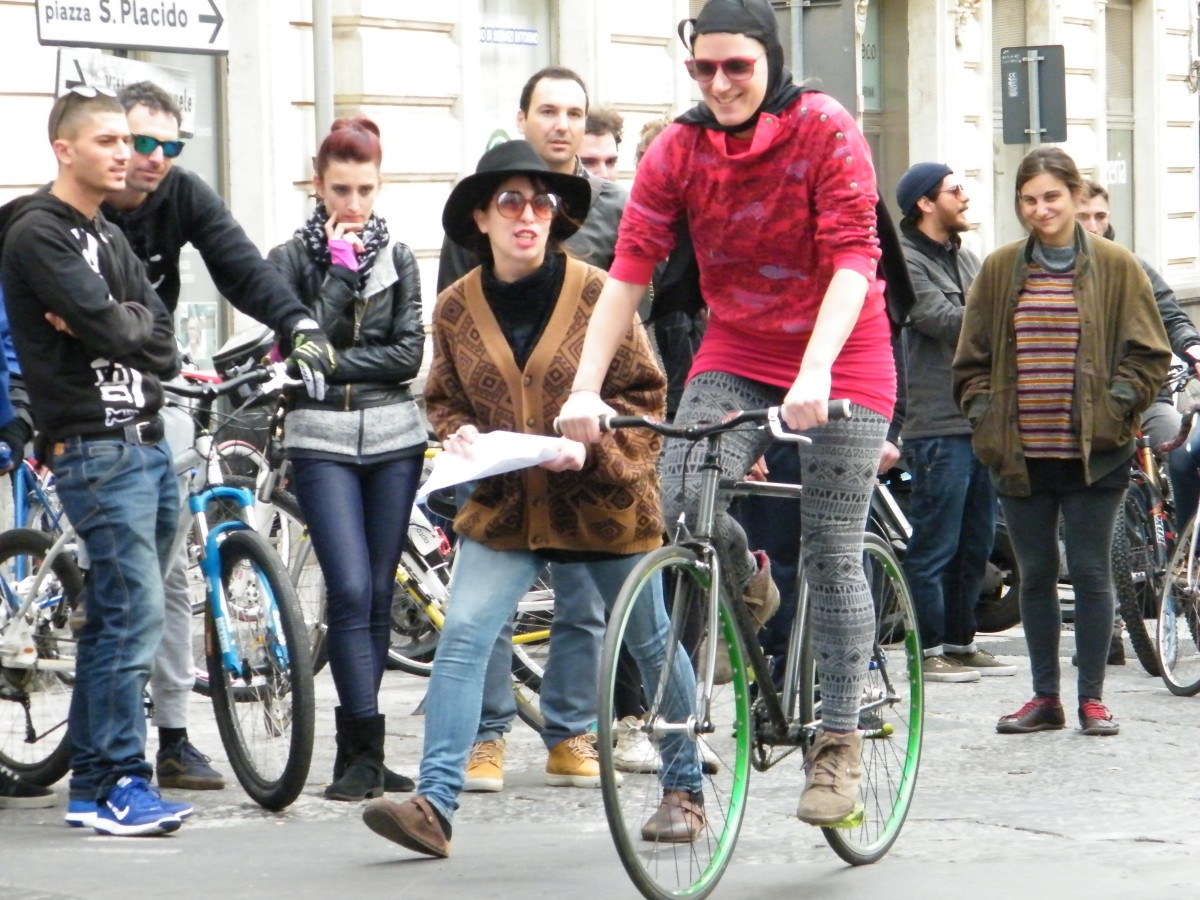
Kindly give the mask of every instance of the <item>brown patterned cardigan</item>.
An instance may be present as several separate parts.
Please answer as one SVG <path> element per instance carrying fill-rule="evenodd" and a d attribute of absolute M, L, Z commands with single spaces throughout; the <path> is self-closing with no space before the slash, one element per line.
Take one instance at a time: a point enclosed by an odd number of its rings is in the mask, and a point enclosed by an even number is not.
<path fill-rule="evenodd" d="M 433 360 L 425 392 L 428 417 L 440 439 L 464 424 L 473 424 L 482 432 L 506 430 L 543 435 L 554 434 L 552 423 L 565 400 L 577 368 L 588 322 L 607 275 L 603 271 L 568 257 L 562 290 L 545 328 L 522 371 L 518 370 L 511 350 L 483 294 L 481 270 L 476 268 L 439 295 L 433 314 Z M 596 551 L 626 554 L 645 552 L 661 545 L 663 531 L 657 461 L 662 439 L 643 429 L 625 429 L 603 435 L 599 443 L 589 446 L 587 461 L 581 471 L 551 472 L 538 466 L 482 480 L 455 520 L 455 530 L 495 550 L 539 550 Z M 603 399 L 621 415 L 664 415 L 665 379 L 654 358 L 643 328 L 631 324 L 610 366 L 601 391 Z"/>

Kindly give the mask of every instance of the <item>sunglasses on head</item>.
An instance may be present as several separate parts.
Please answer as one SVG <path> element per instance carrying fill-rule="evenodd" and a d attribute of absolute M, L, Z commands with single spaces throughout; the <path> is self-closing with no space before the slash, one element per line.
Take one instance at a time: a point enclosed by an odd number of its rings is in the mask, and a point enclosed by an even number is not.
<path fill-rule="evenodd" d="M 75 97 L 81 100 L 87 100 L 102 96 L 117 99 L 117 93 L 113 90 L 104 86 L 84 84 L 72 86 L 59 97 L 67 98 L 61 105 L 56 119 L 50 129 L 50 134 L 55 137 L 62 122 Z"/>
<path fill-rule="evenodd" d="M 184 142 L 180 140 L 160 140 L 151 136 L 139 134 L 134 134 L 132 138 L 133 147 L 136 152 L 143 155 L 151 155 L 158 147 L 162 147 L 164 158 L 175 158 L 179 156 L 184 148 Z"/>
<path fill-rule="evenodd" d="M 560 201 L 557 195 L 543 192 L 536 193 L 531 197 L 527 197 L 519 191 L 502 191 L 495 196 L 495 202 L 498 210 L 502 216 L 511 219 L 516 219 L 522 216 L 527 205 L 531 206 L 536 217 L 542 219 L 551 219 L 559 208 Z"/>
<path fill-rule="evenodd" d="M 685 65 L 691 78 L 697 82 L 706 83 L 711 81 L 715 78 L 718 71 L 723 71 L 727 79 L 737 82 L 748 80 L 753 74 L 756 62 L 763 57 L 759 56 L 754 58 L 746 57 L 731 57 L 723 60 L 701 59 L 692 58 L 685 61 Z"/>

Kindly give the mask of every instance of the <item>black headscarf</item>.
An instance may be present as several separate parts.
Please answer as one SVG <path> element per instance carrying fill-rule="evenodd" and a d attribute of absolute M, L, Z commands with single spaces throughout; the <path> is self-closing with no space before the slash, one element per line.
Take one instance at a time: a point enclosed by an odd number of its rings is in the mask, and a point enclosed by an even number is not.
<path fill-rule="evenodd" d="M 761 43 L 766 50 L 769 76 L 764 101 L 746 122 L 731 126 L 720 124 L 706 104 L 702 102 L 676 119 L 679 123 L 700 125 L 706 128 L 731 133 L 740 133 L 755 125 L 761 112 L 779 115 L 790 106 L 804 91 L 793 83 L 792 74 L 784 65 L 784 51 L 778 37 L 776 16 L 768 0 L 709 0 L 695 19 L 685 19 L 679 23 L 678 31 L 681 41 L 693 51 L 695 38 L 699 34 L 722 33 L 743 34 Z"/>

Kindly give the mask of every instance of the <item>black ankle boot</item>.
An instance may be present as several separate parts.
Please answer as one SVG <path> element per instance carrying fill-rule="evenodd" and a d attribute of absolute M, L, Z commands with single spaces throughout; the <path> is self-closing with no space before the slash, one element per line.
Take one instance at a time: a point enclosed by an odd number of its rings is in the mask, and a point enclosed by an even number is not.
<path fill-rule="evenodd" d="M 343 776 L 346 766 L 346 753 L 342 736 L 342 725 L 344 718 L 341 706 L 334 708 L 336 729 L 335 735 L 336 749 L 333 771 L 333 781 L 337 782 Z M 383 790 L 390 793 L 395 792 L 413 792 L 416 786 L 414 780 L 391 770 L 384 766 L 383 771 Z"/>
<path fill-rule="evenodd" d="M 324 792 L 325 799 L 348 801 L 356 801 L 383 796 L 383 764 L 384 718 L 381 714 L 357 719 L 342 718 L 338 726 L 338 743 L 343 753 L 344 765 L 342 772 Z"/>

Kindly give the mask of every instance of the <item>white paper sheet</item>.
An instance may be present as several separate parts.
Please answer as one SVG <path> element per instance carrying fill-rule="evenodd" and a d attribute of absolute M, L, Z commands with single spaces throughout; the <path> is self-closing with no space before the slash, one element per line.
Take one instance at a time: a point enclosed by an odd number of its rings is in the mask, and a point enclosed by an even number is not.
<path fill-rule="evenodd" d="M 472 460 L 445 451 L 434 458 L 430 475 L 418 491 L 416 501 L 423 501 L 432 491 L 462 483 L 535 465 L 558 456 L 563 438 L 500 431 L 494 431 L 479 435 L 471 445 Z"/>

